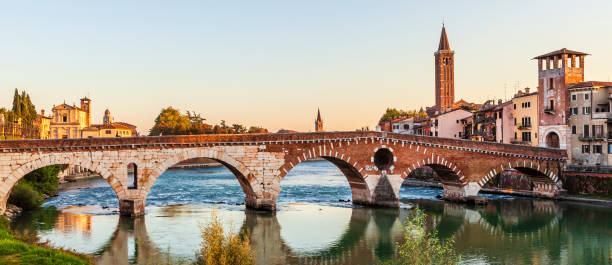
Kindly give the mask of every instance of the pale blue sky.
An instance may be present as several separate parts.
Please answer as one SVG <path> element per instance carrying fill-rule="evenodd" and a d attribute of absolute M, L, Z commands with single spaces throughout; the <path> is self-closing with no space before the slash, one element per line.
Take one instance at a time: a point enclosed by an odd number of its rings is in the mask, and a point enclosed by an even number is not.
<path fill-rule="evenodd" d="M 183 110 L 195 110 L 214 123 L 224 119 L 231 123 L 258 125 L 274 130 L 286 128 L 304 131 L 312 130 L 317 107 L 321 108 L 326 130 L 351 130 L 368 124 L 372 129 L 386 107 L 417 108 L 434 104 L 434 81 L 433 54 L 438 44 L 442 18 L 446 21 L 451 47 L 456 53 L 455 79 L 457 99 L 481 102 L 489 98 L 511 97 L 516 83 L 535 88 L 537 83 L 536 63 L 532 57 L 563 47 L 591 53 L 586 62 L 586 79 L 608 81 L 612 76 L 612 1 L 450 1 L 431 3 L 426 1 L 75 1 L 2 1 L 0 11 L 0 93 L 0 106 L 10 106 L 13 88 L 27 89 L 38 108 L 50 109 L 54 104 L 78 102 L 79 98 L 88 95 L 93 99 L 93 121 L 100 122 L 105 108 L 109 108 L 117 120 L 133 123 L 144 133 L 148 131 L 160 109 L 170 105 Z"/>

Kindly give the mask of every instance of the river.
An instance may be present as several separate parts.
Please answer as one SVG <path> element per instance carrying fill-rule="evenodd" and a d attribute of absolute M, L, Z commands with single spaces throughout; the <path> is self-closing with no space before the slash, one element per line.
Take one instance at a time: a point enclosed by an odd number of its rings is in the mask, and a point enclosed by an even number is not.
<path fill-rule="evenodd" d="M 402 224 L 411 213 L 413 207 L 420 207 L 428 216 L 428 223 L 443 239 L 452 238 L 464 264 L 610 264 L 612 260 L 612 209 L 600 206 L 498 195 L 489 195 L 489 204 L 485 206 L 471 206 L 440 201 L 435 196 L 443 194 L 440 189 L 403 186 L 400 191 L 401 209 L 373 209 L 354 206 L 350 203 L 351 193 L 347 180 L 335 166 L 326 161 L 303 162 L 293 169 L 282 182 L 277 213 L 270 213 L 245 210 L 243 193 L 235 177 L 225 168 L 170 170 L 159 177 L 148 195 L 146 216 L 134 219 L 118 216 L 118 201 L 109 185 L 102 178 L 70 183 L 62 186 L 59 196 L 48 199 L 40 210 L 24 213 L 12 222 L 12 228 L 22 233 L 32 233 L 55 246 L 93 255 L 99 264 L 134 264 L 187 263 L 192 261 L 201 241 L 199 226 L 210 219 L 211 211 L 215 211 L 228 230 L 249 229 L 258 264 L 373 264 L 393 257 L 395 243 L 403 240 Z"/>

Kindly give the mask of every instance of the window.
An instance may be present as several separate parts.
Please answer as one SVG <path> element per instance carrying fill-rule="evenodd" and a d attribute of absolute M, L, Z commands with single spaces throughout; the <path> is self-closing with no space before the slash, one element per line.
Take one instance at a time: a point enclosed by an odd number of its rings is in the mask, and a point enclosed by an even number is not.
<path fill-rule="evenodd" d="M 531 140 L 531 132 L 522 132 L 522 141 L 526 142 L 530 142 Z"/>
<path fill-rule="evenodd" d="M 587 93 L 584 94 L 584 99 L 587 100 L 589 99 L 589 94 Z"/>
<path fill-rule="evenodd" d="M 554 100 L 551 99 L 549 102 L 549 109 L 554 111 Z"/>
<path fill-rule="evenodd" d="M 576 127 L 574 124 L 572 127 L 572 134 L 576 134 Z"/>
<path fill-rule="evenodd" d="M 68 122 L 66 121 L 68 120 L 66 115 L 63 115 L 62 117 L 62 121 L 64 122 Z"/>
<path fill-rule="evenodd" d="M 438 136 L 438 132 L 436 130 L 435 134 L 436 138 Z"/>
<path fill-rule="evenodd" d="M 137 189 L 138 187 L 138 168 L 136 164 L 135 163 L 131 163 L 127 165 L 128 184 L 128 189 Z"/>
<path fill-rule="evenodd" d="M 515 105 L 514 103 L 513 108 L 516 109 L 516 104 Z"/>
<path fill-rule="evenodd" d="M 590 146 L 588 145 L 582 145 L 582 153 L 590 153 Z"/>
<path fill-rule="evenodd" d="M 588 137 L 589 135 L 589 125 L 584 125 L 583 137 Z"/>
<path fill-rule="evenodd" d="M 608 146 L 608 153 L 611 154 L 612 154 L 612 143 L 609 143 Z"/>
<path fill-rule="evenodd" d="M 576 115 L 578 114 L 578 107 L 574 107 L 573 110 L 574 108 L 573 112 L 575 116 Z"/>
<path fill-rule="evenodd" d="M 583 114 L 586 115 L 590 114 L 591 110 L 591 107 L 582 107 Z"/>
<path fill-rule="evenodd" d="M 592 127 L 592 131 L 593 137 L 598 138 L 603 138 L 603 125 L 593 125 Z"/>
<path fill-rule="evenodd" d="M 517 125 L 517 120 L 518 119 L 514 118 L 514 125 Z"/>
<path fill-rule="evenodd" d="M 105 133 L 107 134 L 111 134 L 111 130 L 106 130 Z"/>
<path fill-rule="evenodd" d="M 553 78 L 549 78 L 548 81 L 548 89 L 550 90 L 554 89 L 554 83 Z"/>
<path fill-rule="evenodd" d="M 601 154 L 602 152 L 602 145 L 593 145 L 593 153 Z"/>
<path fill-rule="evenodd" d="M 576 94 L 572 94 L 571 100 L 574 101 L 577 99 Z"/>

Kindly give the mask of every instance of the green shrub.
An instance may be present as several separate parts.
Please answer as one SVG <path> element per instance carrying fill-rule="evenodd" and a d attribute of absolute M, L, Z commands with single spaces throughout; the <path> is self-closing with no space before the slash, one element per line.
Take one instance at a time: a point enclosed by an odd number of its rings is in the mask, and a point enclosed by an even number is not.
<path fill-rule="evenodd" d="M 426 216 L 421 209 L 416 208 L 412 217 L 407 219 L 407 223 L 404 229 L 404 235 L 405 243 L 398 246 L 399 250 L 399 264 L 421 265 L 436 264 L 456 264 L 460 261 L 460 257 L 453 248 L 454 240 L 450 239 L 443 242 L 437 237 L 437 231 L 429 232 L 426 229 Z"/>
<path fill-rule="evenodd" d="M 25 243 L 11 239 L 1 239 L 0 242 L 0 256 L 12 255 L 13 254 L 21 253 L 25 252 L 29 250 L 29 248 Z"/>
<path fill-rule="evenodd" d="M 43 199 L 42 195 L 33 188 L 33 187 L 26 183 L 19 182 L 13 189 L 9 198 L 8 202 L 17 206 L 25 210 L 29 210 L 37 208 L 43 203 Z"/>
<path fill-rule="evenodd" d="M 42 194 L 50 196 L 56 195 L 58 191 L 59 180 L 57 176 L 61 170 L 65 168 L 65 165 L 53 165 L 49 166 L 43 167 L 26 174 L 20 182 L 26 182 L 32 186 L 35 190 Z"/>
<path fill-rule="evenodd" d="M 13 235 L 9 232 L 6 230 L 0 230 L 0 240 L 5 239 L 13 239 Z"/>
<path fill-rule="evenodd" d="M 202 265 L 249 265 L 254 264 L 254 253 L 251 249 L 248 233 L 238 234 L 230 231 L 226 236 L 222 224 L 216 215 L 216 211 L 214 211 L 210 214 L 212 215 L 211 222 L 206 225 L 201 225 L 202 245 L 200 252 L 196 253 L 197 264 Z"/>
<path fill-rule="evenodd" d="M 78 265 L 85 264 L 89 264 L 89 262 L 67 253 L 62 252 L 61 250 L 49 249 L 38 247 L 34 247 L 32 250 L 22 254 L 19 257 L 22 264 L 50 265 L 59 264 L 73 264 Z"/>

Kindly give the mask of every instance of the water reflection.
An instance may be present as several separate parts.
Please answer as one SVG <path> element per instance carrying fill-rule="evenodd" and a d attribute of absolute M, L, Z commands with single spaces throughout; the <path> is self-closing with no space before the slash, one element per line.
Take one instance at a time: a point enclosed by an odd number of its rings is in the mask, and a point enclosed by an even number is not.
<path fill-rule="evenodd" d="M 404 205 L 417 205 L 427 213 L 429 229 L 437 229 L 441 238 L 455 238 L 456 247 L 463 257 L 466 264 L 479 263 L 542 264 L 605 264 L 610 262 L 612 245 L 612 211 L 608 208 L 572 204 L 541 200 L 516 199 L 490 201 L 489 205 L 477 207 L 427 200 L 415 200 L 403 201 Z M 250 211 L 238 206 L 219 206 L 218 214 L 228 229 L 249 230 L 252 244 L 258 264 L 370 264 L 393 257 L 395 243 L 403 239 L 401 224 L 413 211 L 406 209 L 384 209 L 350 208 L 303 203 L 295 204 L 284 204 L 282 210 L 276 213 Z M 54 244 L 97 256 L 99 264 L 159 264 L 169 257 L 192 258 L 200 243 L 198 222 L 206 222 L 213 207 L 209 205 L 189 204 L 151 208 L 145 217 L 133 219 L 120 217 L 116 215 L 93 215 L 79 213 L 79 207 L 59 211 L 49 208 L 24 215 L 13 223 L 14 228 L 23 232 L 36 231 L 43 240 L 48 240 Z"/>

